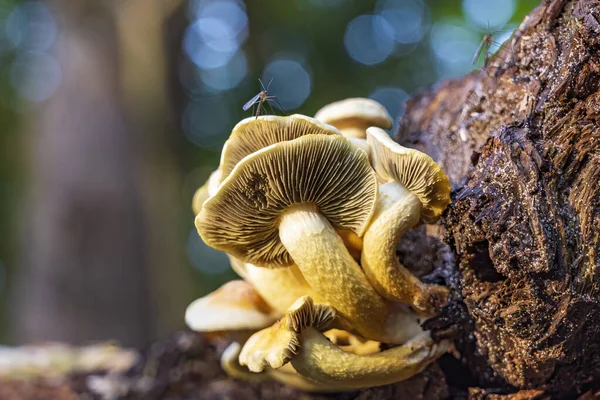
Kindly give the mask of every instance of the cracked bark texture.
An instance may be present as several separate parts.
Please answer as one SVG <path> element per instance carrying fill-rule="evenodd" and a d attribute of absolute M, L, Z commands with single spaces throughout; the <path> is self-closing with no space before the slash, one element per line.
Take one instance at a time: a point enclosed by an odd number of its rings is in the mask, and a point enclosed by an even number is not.
<path fill-rule="evenodd" d="M 450 249 L 441 246 L 433 252 L 441 255 L 451 253 L 441 271 L 454 291 L 454 300 L 442 316 L 427 324 L 435 330 L 455 328 L 457 351 L 480 386 L 508 392 L 524 389 L 539 389 L 551 395 L 572 397 L 600 384 L 600 130 L 598 124 L 600 117 L 600 1 L 545 1 L 527 17 L 509 41 L 484 69 L 463 78 L 443 83 L 411 100 L 397 135 L 398 142 L 426 151 L 445 169 L 454 185 L 453 202 L 443 223 Z"/>

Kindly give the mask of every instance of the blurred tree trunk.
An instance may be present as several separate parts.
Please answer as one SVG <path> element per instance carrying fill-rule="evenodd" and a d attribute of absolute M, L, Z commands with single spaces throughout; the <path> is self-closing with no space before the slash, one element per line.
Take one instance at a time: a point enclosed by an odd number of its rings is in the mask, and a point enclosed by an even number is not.
<path fill-rule="evenodd" d="M 62 32 L 57 48 L 64 78 L 60 88 L 36 115 L 30 126 L 33 134 L 29 143 L 32 181 L 28 208 L 29 214 L 22 246 L 22 264 L 13 298 L 15 311 L 11 325 L 15 341 L 24 342 L 49 339 L 76 343 L 89 340 L 116 339 L 126 344 L 140 346 L 157 337 L 159 328 L 171 330 L 181 325 L 181 315 L 187 300 L 182 251 L 184 240 L 177 232 L 177 215 L 172 210 L 178 199 L 178 177 L 169 143 L 171 122 L 166 99 L 162 28 L 164 13 L 162 1 L 144 1 L 144 12 L 140 12 L 139 1 L 116 3 L 73 1 L 55 1 Z"/>

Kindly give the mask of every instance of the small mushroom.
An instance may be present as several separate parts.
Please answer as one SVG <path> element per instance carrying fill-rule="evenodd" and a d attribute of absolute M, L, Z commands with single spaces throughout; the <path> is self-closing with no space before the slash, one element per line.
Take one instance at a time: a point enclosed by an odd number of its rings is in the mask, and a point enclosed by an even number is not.
<path fill-rule="evenodd" d="M 201 332 L 221 332 L 250 330 L 255 331 L 270 325 L 281 315 L 270 308 L 249 283 L 241 280 L 234 280 L 227 283 L 208 295 L 193 301 L 186 310 L 185 317 L 186 324 L 193 330 Z"/>
<path fill-rule="evenodd" d="M 403 147 L 392 140 L 387 133 L 379 128 L 372 127 L 367 130 L 367 141 L 371 150 L 371 162 L 381 183 L 375 213 L 363 238 L 363 250 L 361 256 L 361 264 L 365 273 L 379 294 L 391 300 L 411 305 L 419 311 L 429 315 L 435 314 L 440 305 L 446 301 L 447 289 L 441 286 L 424 284 L 399 263 L 396 256 L 396 246 L 403 233 L 421 223 L 435 223 L 450 202 L 450 186 L 449 179 L 439 165 L 424 153 Z"/>
<path fill-rule="evenodd" d="M 378 340 L 384 332 L 388 315 L 388 305 L 369 283 L 360 267 L 352 257 L 334 228 L 350 230 L 361 236 L 372 214 L 377 194 L 377 182 L 365 152 L 352 146 L 345 138 L 335 135 L 307 135 L 294 140 L 278 143 L 251 154 L 238 163 L 232 172 L 221 184 L 217 193 L 206 201 L 196 219 L 196 226 L 205 243 L 255 265 L 265 267 L 285 267 L 296 264 L 311 287 L 326 301 L 349 320 L 360 334 L 368 338 Z"/>
<path fill-rule="evenodd" d="M 392 120 L 386 109 L 379 103 L 373 100 L 365 98 L 350 98 L 329 104 L 320 109 L 315 115 L 315 119 L 334 126 L 347 138 L 360 139 L 366 139 L 366 129 L 372 126 L 388 129 L 392 129 Z M 368 151 L 363 141 L 353 141 L 354 144 Z"/>
<path fill-rule="evenodd" d="M 283 318 L 270 327 L 257 332 L 250 337 L 241 351 L 239 359 L 241 365 L 248 366 L 249 370 L 256 373 L 261 372 L 267 367 L 276 369 L 287 363 L 298 351 L 300 345 L 299 341 L 300 333 L 309 326 L 319 329 L 326 329 L 336 317 L 335 311 L 329 307 L 321 304 L 315 305 L 310 297 L 305 296 L 300 298 L 292 305 Z"/>

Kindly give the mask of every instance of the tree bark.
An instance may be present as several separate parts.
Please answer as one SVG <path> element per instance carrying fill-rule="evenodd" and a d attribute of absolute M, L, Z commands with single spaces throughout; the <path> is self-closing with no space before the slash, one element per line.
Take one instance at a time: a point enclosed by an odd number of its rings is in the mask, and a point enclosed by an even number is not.
<path fill-rule="evenodd" d="M 398 252 L 404 264 L 424 275 L 423 280 L 444 282 L 452 289 L 452 299 L 441 315 L 425 323 L 438 336 L 454 337 L 455 349 L 421 374 L 403 383 L 326 397 L 339 399 L 444 398 L 504 399 L 595 398 L 600 387 L 600 328 L 599 285 L 600 275 L 600 89 L 600 1 L 592 0 L 546 1 L 525 19 L 509 42 L 485 68 L 459 79 L 444 82 L 415 96 L 408 104 L 397 135 L 398 142 L 428 152 L 447 172 L 453 184 L 453 202 L 440 225 L 422 227 L 404 236 Z M 319 399 L 325 397 L 299 393 L 275 383 L 245 383 L 226 378 L 216 365 L 220 346 L 199 335 L 183 332 L 152 348 L 141 363 L 127 374 L 129 398 L 289 398 Z M 154 365 L 154 373 L 143 392 L 136 389 L 148 365 Z"/>
<path fill-rule="evenodd" d="M 428 324 L 440 330 L 461 321 L 456 345 L 465 363 L 481 387 L 512 391 L 517 389 L 540 388 L 553 395 L 581 393 L 600 384 L 600 315 L 598 286 L 600 282 L 600 130 L 598 124 L 600 112 L 599 72 L 600 1 L 546 1 L 530 14 L 487 68 L 461 79 L 444 83 L 438 88 L 421 94 L 410 102 L 398 134 L 398 140 L 423 150 L 434 157 L 449 175 L 454 186 L 453 203 L 444 222 L 447 242 L 456 258 L 448 257 L 444 270 L 455 293 L 454 303 L 440 318 Z"/>

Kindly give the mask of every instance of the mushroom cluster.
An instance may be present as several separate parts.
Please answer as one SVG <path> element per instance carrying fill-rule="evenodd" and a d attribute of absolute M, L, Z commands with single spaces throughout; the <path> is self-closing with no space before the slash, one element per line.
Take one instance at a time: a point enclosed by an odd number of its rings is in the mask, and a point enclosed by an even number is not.
<path fill-rule="evenodd" d="M 186 311 L 186 324 L 195 331 L 228 333 L 234 341 L 223 354 L 222 366 L 231 376 L 252 380 L 273 378 L 307 391 L 340 391 L 398 382 L 414 375 L 447 351 L 448 342 L 436 342 L 419 326 L 422 319 L 436 314 L 447 299 L 447 288 L 424 283 L 399 263 L 395 248 L 405 232 L 423 223 L 435 223 L 450 202 L 450 183 L 443 171 L 428 155 L 396 144 L 383 129 L 391 129 L 392 121 L 385 108 L 373 100 L 354 98 L 326 105 L 312 118 L 303 115 L 251 117 L 237 124 L 223 148 L 219 167 L 195 194 L 192 205 L 198 232 L 206 244 L 228 254 L 232 267 L 243 280 L 229 282 L 214 292 L 193 302 Z"/>

